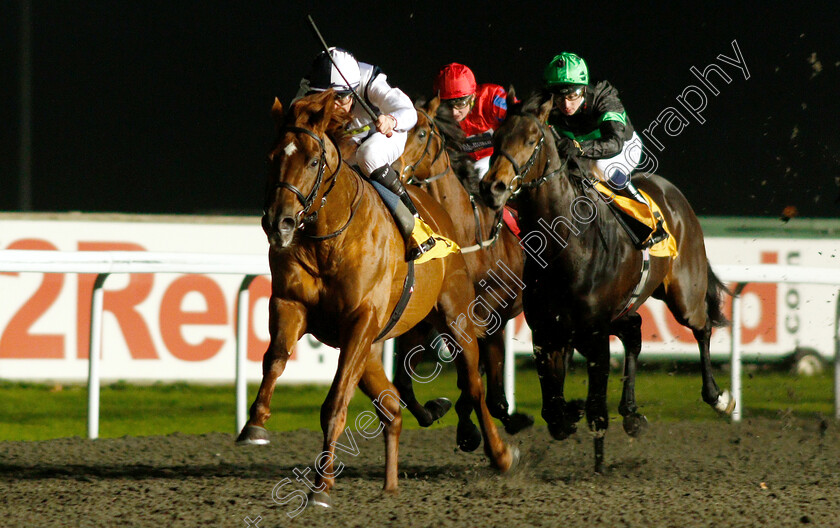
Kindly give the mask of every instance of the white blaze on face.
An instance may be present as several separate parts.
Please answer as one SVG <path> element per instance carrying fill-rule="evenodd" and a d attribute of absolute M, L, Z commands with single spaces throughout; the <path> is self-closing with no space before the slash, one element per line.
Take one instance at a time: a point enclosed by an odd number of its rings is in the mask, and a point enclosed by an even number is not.
<path fill-rule="evenodd" d="M 284 151 L 287 157 L 290 156 L 295 153 L 297 149 L 294 143 L 290 142 L 285 146 Z"/>

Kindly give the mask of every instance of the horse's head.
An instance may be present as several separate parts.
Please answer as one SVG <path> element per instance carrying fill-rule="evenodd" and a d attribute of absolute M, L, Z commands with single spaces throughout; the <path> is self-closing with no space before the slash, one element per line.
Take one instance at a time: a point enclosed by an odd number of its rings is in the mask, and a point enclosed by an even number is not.
<path fill-rule="evenodd" d="M 408 132 L 405 148 L 401 158 L 403 165 L 401 173 L 401 178 L 404 183 L 421 184 L 436 172 L 445 164 L 445 143 L 434 117 L 440 105 L 440 98 L 436 97 L 425 103 L 418 101 L 415 105 L 417 112 L 417 124 Z"/>
<path fill-rule="evenodd" d="M 556 148 L 553 137 L 545 124 L 552 104 L 551 100 L 540 102 L 537 97 L 532 97 L 527 103 L 516 103 L 514 87 L 508 90 L 507 104 L 508 112 L 505 120 L 493 136 L 493 144 L 494 152 L 491 167 L 482 180 L 480 186 L 482 197 L 487 205 L 497 209 L 502 207 L 507 200 L 522 190 L 523 186 L 536 185 L 548 172 L 548 167 L 552 164 L 559 164 Z"/>
<path fill-rule="evenodd" d="M 269 170 L 267 176 L 262 226 L 273 248 L 286 248 L 292 243 L 296 230 L 303 226 L 305 222 L 314 221 L 326 188 L 325 181 L 337 172 L 341 154 L 326 134 L 347 120 L 347 115 L 335 107 L 333 90 L 301 98 L 293 104 L 290 111 L 286 112 L 276 98 L 271 112 L 277 129 L 277 142 L 269 157 Z"/>

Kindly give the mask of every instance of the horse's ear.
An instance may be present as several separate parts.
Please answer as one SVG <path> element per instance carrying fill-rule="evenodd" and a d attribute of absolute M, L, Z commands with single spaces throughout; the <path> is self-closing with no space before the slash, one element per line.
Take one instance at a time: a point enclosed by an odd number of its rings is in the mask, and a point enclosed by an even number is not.
<path fill-rule="evenodd" d="M 437 111 L 440 106 L 441 102 L 439 95 L 435 95 L 435 97 L 430 100 L 427 104 L 427 112 L 431 115 L 436 115 Z"/>
<path fill-rule="evenodd" d="M 335 108 L 335 90 L 328 90 L 323 92 L 314 98 L 318 105 L 318 109 L 310 115 L 310 125 L 321 133 L 326 129 Z"/>
<path fill-rule="evenodd" d="M 507 91 L 507 99 L 506 97 L 507 108 L 512 108 L 515 103 L 517 102 L 515 88 L 511 83 Z"/>
<path fill-rule="evenodd" d="M 282 124 L 283 116 L 283 107 L 281 103 L 278 98 L 275 98 L 271 110 L 271 115 L 274 120 L 276 128 L 279 130 Z"/>
<path fill-rule="evenodd" d="M 542 103 L 540 105 L 538 109 L 537 116 L 540 122 L 544 123 L 547 122 L 549 114 L 553 106 L 553 95 L 551 95 Z"/>

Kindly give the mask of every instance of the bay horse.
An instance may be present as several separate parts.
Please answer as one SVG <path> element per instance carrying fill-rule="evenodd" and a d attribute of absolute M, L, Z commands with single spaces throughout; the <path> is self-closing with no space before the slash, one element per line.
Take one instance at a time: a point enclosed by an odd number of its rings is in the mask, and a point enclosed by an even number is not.
<path fill-rule="evenodd" d="M 517 104 L 509 94 L 507 118 L 493 137 L 495 159 L 480 185 L 486 203 L 498 208 L 514 195 L 518 203 L 526 255 L 523 298 L 526 321 L 530 327 L 543 400 L 541 413 L 553 438 L 563 439 L 574 433 L 582 411 L 564 399 L 564 380 L 569 358 L 576 348 L 587 360 L 589 382 L 585 408 L 588 424 L 594 436 L 595 472 L 604 471 L 604 435 L 608 426 L 606 398 L 610 354 L 609 335 L 617 335 L 625 347 L 624 382 L 619 408 L 626 433 L 636 437 L 648 423 L 638 411 L 635 398 L 636 363 L 641 349 L 641 317 L 633 308 L 624 314 L 634 294 L 636 307 L 650 296 L 663 300 L 678 322 L 690 329 L 699 345 L 703 400 L 722 414 L 731 414 L 735 402 L 728 391 L 722 392 L 713 378 L 709 349 L 712 327 L 728 324 L 720 309 L 721 291 L 727 291 L 712 271 L 706 255 L 702 231 L 698 219 L 684 196 L 673 184 L 654 174 L 637 174 L 632 181 L 659 205 L 679 251 L 676 258 L 651 257 L 646 278 L 642 270 L 644 257 L 613 218 L 607 204 L 586 187 L 579 171 L 570 170 L 569 161 L 560 159 L 547 119 L 554 100 L 534 96 L 525 104 Z"/>
<path fill-rule="evenodd" d="M 484 336 L 478 339 L 480 361 L 487 378 L 487 404 L 492 416 L 500 420 L 509 434 L 514 434 L 533 424 L 533 417 L 520 413 L 510 414 L 504 390 L 505 324 L 522 312 L 522 276 L 524 255 L 516 236 L 501 220 L 501 214 L 485 206 L 478 196 L 478 188 L 472 194 L 461 180 L 469 178 L 464 172 L 472 170 L 472 164 L 465 159 L 457 166 L 453 160 L 457 153 L 446 148 L 447 140 L 451 145 L 463 139 L 463 132 L 450 113 L 439 112 L 440 99 L 435 97 L 428 102 L 417 104 L 417 123 L 409 134 L 403 155 L 401 175 L 405 183 L 419 186 L 442 204 L 452 218 L 456 229 L 454 240 L 461 246 L 469 274 L 478 297 L 471 319 L 484 327 Z M 417 364 L 421 355 L 409 353 L 427 337 L 413 332 L 398 339 L 394 382 L 407 406 L 421 426 L 428 427 L 448 410 L 449 401 L 433 400 L 420 406 L 413 392 L 411 371 Z M 481 436 L 470 418 L 470 413 L 461 411 L 464 407 L 471 409 L 470 401 L 460 399 L 455 408 L 459 410 L 458 443 L 465 452 L 478 448 Z"/>
<path fill-rule="evenodd" d="M 270 243 L 271 296 L 269 302 L 270 343 L 263 359 L 263 378 L 246 424 L 236 442 L 240 444 L 268 444 L 268 433 L 263 427 L 270 414 L 270 399 L 294 346 L 305 332 L 340 350 L 335 377 L 321 409 L 321 424 L 324 435 L 323 450 L 315 466 L 318 474 L 312 494 L 314 504 L 330 506 L 329 493 L 343 465 L 335 465 L 335 446 L 347 423 L 347 407 L 357 385 L 372 399 L 385 431 L 385 492 L 398 490 L 398 442 L 401 429 L 401 402 L 395 389 L 385 376 L 377 343 L 399 335 L 423 321 L 447 335 L 455 353 L 459 387 L 473 405 L 482 430 L 486 454 L 492 465 L 504 472 L 510 469 L 518 455 L 503 442 L 486 407 L 478 365 L 478 353 L 474 338 L 478 329 L 467 320 L 457 335 L 446 334 L 447 326 L 465 312 L 475 295 L 460 253 L 416 265 L 405 261 L 404 241 L 381 198 L 344 160 L 352 142 L 338 138 L 349 115 L 334 106 L 335 92 L 331 90 L 296 100 L 287 113 L 276 99 L 272 111 L 279 137 L 270 155 L 262 226 Z M 454 231 L 451 220 L 439 204 L 423 192 L 412 188 L 411 195 L 423 218 L 439 233 L 450 237 Z M 403 294 L 409 271 L 416 267 L 413 290 L 400 318 L 392 327 L 391 316 Z"/>

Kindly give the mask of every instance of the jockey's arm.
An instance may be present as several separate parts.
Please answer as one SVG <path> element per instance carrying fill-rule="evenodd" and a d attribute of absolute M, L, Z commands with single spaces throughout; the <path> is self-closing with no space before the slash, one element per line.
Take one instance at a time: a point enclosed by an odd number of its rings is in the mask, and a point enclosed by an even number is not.
<path fill-rule="evenodd" d="M 368 91 L 368 95 L 371 103 L 380 109 L 383 115 L 391 116 L 396 122 L 393 128 L 394 132 L 404 132 L 409 130 L 414 127 L 417 121 L 417 112 L 410 98 L 398 88 L 390 86 L 387 82 L 386 75 L 380 74 L 370 81 Z"/>
<path fill-rule="evenodd" d="M 606 120 L 601 123 L 600 127 L 601 137 L 596 139 L 581 142 L 582 156 L 588 158 L 597 159 L 610 158 L 620 153 L 624 144 L 625 126 L 622 122 L 613 120 Z"/>
<path fill-rule="evenodd" d="M 600 137 L 581 142 L 584 157 L 595 159 L 609 158 L 619 154 L 624 146 L 627 119 L 625 110 L 616 90 L 606 82 L 600 84 L 595 88 L 602 91 L 596 99 L 594 110 L 599 117 L 599 125 Z"/>

